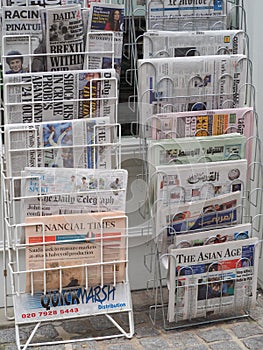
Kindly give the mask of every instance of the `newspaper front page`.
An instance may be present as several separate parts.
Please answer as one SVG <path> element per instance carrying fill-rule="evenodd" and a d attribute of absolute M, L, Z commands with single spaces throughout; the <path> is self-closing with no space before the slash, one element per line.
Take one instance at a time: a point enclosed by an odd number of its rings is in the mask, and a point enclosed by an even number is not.
<path fill-rule="evenodd" d="M 4 89 L 5 109 L 5 124 L 20 123 L 27 123 L 76 119 L 81 118 L 106 117 L 110 117 L 112 123 L 116 122 L 117 88 L 117 81 L 115 77 L 115 71 L 111 69 L 103 70 L 88 70 L 80 71 L 52 72 L 25 74 L 12 74 L 4 76 L 5 90 Z"/>
<path fill-rule="evenodd" d="M 39 166 L 57 168 L 90 168 L 111 169 L 112 133 L 113 124 L 109 124 L 109 118 L 103 118 L 81 119 L 77 120 L 47 123 L 18 124 L 6 125 L 5 128 L 7 159 L 8 159 L 7 168 L 8 176 L 20 176 L 22 170 L 26 167 L 35 167 Z"/>
<path fill-rule="evenodd" d="M 126 211 L 126 195 L 128 174 L 126 169 L 110 169 L 106 170 L 94 169 L 75 169 L 43 168 L 26 168 L 22 175 L 22 198 L 21 202 L 22 222 L 24 217 L 55 215 L 75 214 L 91 212 L 95 212 Z"/>
<path fill-rule="evenodd" d="M 83 66 L 84 40 L 83 23 L 80 4 L 75 4 L 73 5 L 68 5 L 57 7 L 49 7 L 42 11 L 43 17 L 43 21 L 45 21 L 46 29 L 45 37 L 47 58 L 47 71 L 60 71 L 81 70 Z"/>
<path fill-rule="evenodd" d="M 220 54 L 247 54 L 247 50 L 246 33 L 241 30 L 224 30 L 202 31 L 161 31 L 154 30 L 143 33 L 143 58 L 145 59 L 153 57 L 155 58 L 162 57 L 174 57 L 195 56 L 200 55 L 202 56 Z"/>
<path fill-rule="evenodd" d="M 203 56 L 151 58 L 138 60 L 138 90 L 139 112 L 140 123 L 144 125 L 149 117 L 155 114 L 165 112 L 170 112 L 170 107 L 172 112 L 182 112 L 209 109 L 214 109 L 231 108 L 244 106 L 246 99 L 246 92 L 245 85 L 247 81 L 247 55 L 219 55 Z"/>
<path fill-rule="evenodd" d="M 122 212 L 105 212 L 107 213 L 78 214 L 57 216 L 33 217 L 26 218 L 25 236 L 26 238 L 26 270 L 28 271 L 26 275 L 26 292 L 36 291 L 35 292 L 56 290 L 74 287 L 94 286 L 108 284 L 113 284 L 125 280 L 126 250 L 126 218 Z"/>
<path fill-rule="evenodd" d="M 258 265 L 259 253 L 259 246 L 257 237 L 248 239 L 210 245 L 181 249 L 171 248 L 169 252 L 170 256 L 168 284 L 169 286 L 168 319 L 169 322 L 184 320 L 193 318 L 224 314 L 229 316 L 243 311 L 247 312 L 250 308 L 255 306 L 256 298 Z"/>

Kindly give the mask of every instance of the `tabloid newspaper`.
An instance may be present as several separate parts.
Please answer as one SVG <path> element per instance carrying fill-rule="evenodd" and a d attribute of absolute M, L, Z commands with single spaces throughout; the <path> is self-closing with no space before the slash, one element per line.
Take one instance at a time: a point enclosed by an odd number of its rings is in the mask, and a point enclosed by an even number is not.
<path fill-rule="evenodd" d="M 110 169 L 106 170 L 94 169 L 70 169 L 48 168 L 26 168 L 22 175 L 22 194 L 21 207 L 22 217 L 74 214 L 93 212 L 126 211 L 127 170 L 123 169 Z"/>
<path fill-rule="evenodd" d="M 240 159 L 245 158 L 246 137 L 238 133 L 232 133 L 228 134 L 202 137 L 172 138 L 170 139 L 156 140 L 149 142 L 147 157 L 150 172 L 155 169 L 155 166 L 159 165 L 163 165 L 189 163 L 199 163 Z"/>
<path fill-rule="evenodd" d="M 4 7 L 5 6 L 15 6 L 13 5 L 22 6 L 26 6 L 37 5 L 43 7 L 56 6 L 61 5 L 65 5 L 75 3 L 79 3 L 79 1 L 78 0 L 74 1 L 76 0 L 3 0 L 2 2 Z"/>
<path fill-rule="evenodd" d="M 58 216 L 50 216 L 26 218 L 25 234 L 26 240 L 26 270 L 28 271 L 26 275 L 26 292 L 34 292 L 58 290 L 62 288 L 93 286 L 108 284 L 113 284 L 125 280 L 126 250 L 126 228 L 127 230 L 126 218 L 122 212 L 107 212 L 105 213 L 93 213 Z"/>
<path fill-rule="evenodd" d="M 83 67 L 84 41 L 83 23 L 80 4 L 76 4 L 72 5 L 68 5 L 57 7 L 49 7 L 42 11 L 43 19 L 46 29 L 45 37 L 47 58 L 47 71 L 56 71 L 81 70 Z"/>
<path fill-rule="evenodd" d="M 221 30 L 226 28 L 227 12 L 227 0 L 217 0 L 213 1 L 207 0 L 147 0 L 146 4 L 147 8 L 147 29 L 166 30 L 206 30 L 217 29 Z"/>
<path fill-rule="evenodd" d="M 163 204 L 168 206 L 172 203 L 176 202 L 178 203 L 182 202 L 209 199 L 224 194 L 237 191 L 241 191 L 242 195 L 245 196 L 246 190 L 247 160 L 245 159 L 240 159 L 236 160 L 232 160 L 215 162 L 188 164 L 161 165 L 156 167 L 156 175 L 153 177 L 156 185 L 155 198 L 157 202 L 162 201 Z"/>
<path fill-rule="evenodd" d="M 243 208 L 242 195 L 240 191 L 237 192 L 225 194 L 206 200 L 200 200 L 192 202 L 178 203 L 173 203 L 169 206 L 165 205 L 159 205 L 156 211 L 156 241 L 160 243 L 162 253 L 166 253 L 170 245 L 177 241 L 174 235 L 178 236 L 182 234 L 185 236 L 189 233 L 198 232 L 202 230 L 213 229 L 238 224 L 242 222 Z"/>
<path fill-rule="evenodd" d="M 115 125 L 109 124 L 109 118 L 102 118 L 97 118 L 67 121 L 49 123 L 11 124 L 5 126 L 7 165 L 7 172 L 8 176 L 19 176 L 22 170 L 26 167 L 36 167 L 40 166 L 44 167 L 67 168 L 88 168 L 111 169 L 111 151 L 113 143 L 112 136 L 112 129 Z"/>
<path fill-rule="evenodd" d="M 144 32 L 143 37 L 143 57 L 144 59 L 152 57 L 180 57 L 187 56 L 225 54 L 246 54 L 247 50 L 246 35 L 244 31 L 240 30 L 224 30 L 202 31 L 155 31 Z"/>
<path fill-rule="evenodd" d="M 43 43 L 43 29 L 41 19 L 41 7 L 37 6 L 27 6 L 26 8 L 21 6 L 3 6 L 2 9 L 2 50 L 4 69 L 4 73 L 7 74 L 27 72 L 43 70 L 42 62 L 44 61 L 43 55 L 41 56 L 33 56 L 33 54 L 39 53 Z M 19 63 L 12 61 L 18 59 L 19 59 Z"/>
<path fill-rule="evenodd" d="M 81 118 L 106 117 L 110 117 L 111 123 L 116 122 L 117 90 L 117 82 L 114 69 L 106 69 L 104 70 L 89 70 L 79 71 L 51 72 L 24 74 L 12 74 L 4 76 L 5 90 L 4 89 L 5 109 L 5 124 L 41 122 L 76 119 Z"/>
<path fill-rule="evenodd" d="M 245 240 L 241 240 L 200 247 L 194 247 L 182 249 L 170 248 L 169 283 L 168 320 L 170 322 L 177 321 L 199 317 L 203 317 L 221 314 L 231 315 L 250 310 L 255 305 L 256 299 L 257 282 L 259 251 L 258 238 L 250 238 Z"/>
<path fill-rule="evenodd" d="M 172 112 L 182 112 L 194 110 L 230 108 L 241 107 L 245 106 L 246 96 L 246 90 L 245 88 L 247 80 L 247 55 L 217 55 L 203 56 L 181 57 L 155 58 L 144 59 L 138 60 L 138 90 L 139 112 L 140 123 L 144 126 L 147 119 L 153 114 L 160 113 L 165 106 L 170 106 Z M 171 111 L 168 109 L 163 112 Z"/>
<path fill-rule="evenodd" d="M 90 10 L 88 26 L 88 31 L 86 41 L 86 49 L 87 55 L 85 56 L 86 60 L 85 67 L 92 69 L 101 68 L 115 68 L 118 79 L 119 78 L 121 69 L 124 22 L 124 4 L 116 4 L 90 3 Z"/>
<path fill-rule="evenodd" d="M 215 244 L 244 239 L 250 238 L 252 229 L 251 227 L 251 223 L 245 223 L 226 227 L 216 228 L 212 230 L 200 231 L 194 233 L 178 234 L 180 235 L 174 234 L 174 240 L 173 247 L 178 249 L 179 248 L 186 248 L 198 246 L 202 246 L 210 244 Z"/>

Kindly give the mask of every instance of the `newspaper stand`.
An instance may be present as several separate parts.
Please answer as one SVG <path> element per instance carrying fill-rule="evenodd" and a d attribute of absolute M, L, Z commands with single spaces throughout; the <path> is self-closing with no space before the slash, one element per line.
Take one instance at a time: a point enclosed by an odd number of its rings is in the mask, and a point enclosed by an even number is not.
<path fill-rule="evenodd" d="M 128 273 L 128 219 L 124 210 L 108 210 L 104 216 L 98 199 L 93 216 L 98 211 L 102 215 L 98 224 L 99 231 L 94 238 L 93 233 L 84 241 L 97 247 L 98 259 L 88 263 L 83 259 L 74 265 L 66 260 L 58 266 L 51 266 L 48 262 L 45 254 L 42 254 L 41 265 L 33 269 L 28 267 L 26 257 L 30 249 L 34 249 L 34 244 L 27 242 L 26 233 L 33 225 L 26 222 L 23 212 L 23 202 L 29 198 L 23 191 L 23 186 L 32 178 L 38 183 L 39 189 L 32 197 L 38 202 L 39 213 L 35 217 L 43 215 L 46 204 L 47 193 L 42 192 L 41 177 L 25 175 L 21 172 L 25 166 L 42 167 L 39 161 L 47 149 L 40 139 L 39 128 L 53 120 L 39 122 L 32 113 L 32 123 L 22 124 L 8 123 L 10 109 L 29 106 L 33 111 L 36 104 L 43 106 L 46 102 L 44 98 L 37 101 L 33 97 L 27 101 L 10 100 L 10 85 L 17 93 L 22 83 L 15 81 L 10 83 L 4 82 L 4 125 L 1 132 L 5 145 L 2 149 L 1 160 L 1 178 L 4 225 L 5 307 L 6 317 L 15 321 L 16 341 L 18 349 L 46 345 L 52 345 L 121 337 L 131 338 L 134 333 L 134 325 L 132 304 Z M 109 102 L 112 104 L 113 118 L 109 118 L 103 125 L 108 137 L 100 141 L 95 135 L 100 132 L 100 124 L 96 125 L 90 138 L 66 146 L 74 154 L 79 153 L 81 161 L 73 166 L 74 171 L 90 171 L 94 173 L 94 183 L 100 184 L 100 168 L 107 172 L 110 179 L 110 171 L 114 174 L 121 170 L 121 130 L 118 121 L 118 80 L 114 77 L 110 78 L 114 87 L 113 96 L 101 97 L 93 93 L 91 80 L 89 97 L 73 96 L 70 101 L 78 106 L 84 102 L 88 104 L 91 112 L 97 103 L 104 105 Z M 104 334 L 102 328 L 98 336 L 87 329 L 85 338 L 42 341 L 39 330 L 43 324 L 53 324 L 57 321 L 74 320 L 81 318 L 95 318 L 107 318 L 112 328 Z M 93 195 L 100 199 L 106 193 L 113 196 L 121 193 L 126 196 L 126 186 L 120 185 L 115 189 L 103 189 L 99 187 L 82 189 L 81 196 Z M 68 286 L 66 292 L 62 275 L 74 268 L 82 271 L 83 278 L 80 287 Z M 114 58 L 113 38 L 115 34 L 109 31 L 97 34 L 111 36 L 112 47 L 107 52 L 100 50 L 96 52 L 89 50 L 76 53 L 85 57 L 84 64 L 89 65 L 87 55 L 104 55 Z M 104 227 L 109 218 L 122 221 L 124 225 L 119 232 L 109 235 Z M 44 253 L 50 247 L 43 223 L 39 220 L 42 238 L 37 248 Z M 119 240 L 122 254 L 106 255 L 104 249 L 109 243 L 111 238 L 116 246 Z M 58 277 L 58 284 L 51 296 L 48 286 L 48 277 L 51 274 Z M 31 133 L 31 145 L 15 144 L 12 139 L 26 138 L 27 133 Z M 81 120 L 74 114 L 72 120 L 54 120 L 54 123 L 70 122 L 74 132 L 74 126 Z M 99 166 L 98 159 L 108 149 L 108 164 Z M 30 328 L 26 341 L 22 340 L 20 329 L 26 325 Z M 29 63 L 36 57 L 50 56 L 54 54 L 27 54 Z M 47 102 L 61 104 L 68 102 L 68 98 L 61 97 Z M 37 290 L 35 285 L 38 276 L 42 276 L 42 291 Z M 50 146 L 50 150 L 63 151 L 65 145 L 56 145 Z M 48 195 L 69 196 L 69 191 L 53 192 Z M 98 271 L 96 285 L 92 279 L 91 271 Z M 103 84 L 110 79 L 101 76 L 95 80 Z M 80 196 L 79 188 L 70 192 L 71 196 Z M 22 157 L 34 159 L 32 163 L 23 162 Z M 84 164 L 82 159 L 88 155 L 90 164 Z M 32 81 L 27 84 L 31 91 L 35 91 Z M 65 240 L 66 245 L 72 243 L 72 238 Z M 52 215 L 42 217 L 52 221 Z M 91 38 L 98 33 L 87 33 Z M 7 56 L 3 55 L 3 66 Z M 87 123 L 94 118 L 86 118 Z M 70 210 L 74 218 L 75 212 Z"/>

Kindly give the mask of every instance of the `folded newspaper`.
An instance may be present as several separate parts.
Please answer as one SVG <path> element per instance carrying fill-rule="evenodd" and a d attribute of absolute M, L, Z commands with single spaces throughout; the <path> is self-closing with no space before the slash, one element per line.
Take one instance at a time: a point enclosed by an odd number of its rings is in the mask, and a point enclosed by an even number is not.
<path fill-rule="evenodd" d="M 227 15 L 231 9 L 230 5 L 227 6 L 228 2 L 227 0 L 214 0 L 216 1 L 204 0 L 147 0 L 146 4 L 147 8 L 147 30 L 151 29 L 162 30 L 202 30 L 225 29 L 227 25 Z"/>
<path fill-rule="evenodd" d="M 248 44 L 246 34 L 243 30 L 224 30 L 202 31 L 163 31 L 151 30 L 153 31 L 148 31 L 143 34 L 143 57 L 144 59 L 152 57 L 158 58 L 159 57 L 172 57 L 195 56 L 199 55 L 203 56 L 207 55 L 224 54 L 247 54 Z"/>
<path fill-rule="evenodd" d="M 111 284 L 123 281 L 125 277 L 126 253 L 126 228 L 127 230 L 126 218 L 122 212 L 108 212 L 106 213 L 78 214 L 73 215 L 36 217 L 26 218 L 25 234 L 26 240 L 26 292 L 35 292 L 52 290 L 56 290 L 80 286 L 85 286 Z"/>
<path fill-rule="evenodd" d="M 140 123 L 144 125 L 149 117 L 155 114 L 163 112 L 181 112 L 194 110 L 215 109 L 242 107 L 245 105 L 247 96 L 246 85 L 248 77 L 247 72 L 248 61 L 247 56 L 240 54 L 234 55 L 217 55 L 203 56 L 151 58 L 138 60 L 138 90 L 139 112 Z"/>
<path fill-rule="evenodd" d="M 100 118 L 82 119 L 76 120 L 45 123 L 17 124 L 10 124 L 5 126 L 6 149 L 7 163 L 7 176 L 19 176 L 22 170 L 26 167 L 36 167 L 40 166 L 44 167 L 67 168 L 90 168 L 111 169 L 111 163 L 112 147 L 116 144 L 117 140 L 113 138 L 116 134 L 118 125 L 110 124 L 109 118 L 105 117 Z"/>
<path fill-rule="evenodd" d="M 112 123 L 116 122 L 117 90 L 117 82 L 114 69 L 105 69 L 103 70 L 89 70 L 77 71 L 55 72 L 49 72 L 26 74 L 8 74 L 4 76 L 4 81 L 5 87 L 4 91 L 5 107 L 5 124 L 20 123 L 26 123 L 65 120 L 84 118 L 109 117 Z"/>
<path fill-rule="evenodd" d="M 55 215 L 76 214 L 94 212 L 126 211 L 126 195 L 128 174 L 126 169 L 110 169 L 106 170 L 92 169 L 70 169 L 48 168 L 26 168 L 22 173 L 22 193 L 21 208 L 22 218 L 21 222 L 23 222 L 25 217 Z"/>
<path fill-rule="evenodd" d="M 168 321 L 173 322 L 200 317 L 205 317 L 219 314 L 229 316 L 238 315 L 239 312 L 246 312 L 255 306 L 256 301 L 257 281 L 259 254 L 259 242 L 257 238 L 249 238 L 249 239 L 233 241 L 211 245 L 181 249 L 171 248 L 170 251 L 168 283 L 169 288 L 168 315 Z"/>

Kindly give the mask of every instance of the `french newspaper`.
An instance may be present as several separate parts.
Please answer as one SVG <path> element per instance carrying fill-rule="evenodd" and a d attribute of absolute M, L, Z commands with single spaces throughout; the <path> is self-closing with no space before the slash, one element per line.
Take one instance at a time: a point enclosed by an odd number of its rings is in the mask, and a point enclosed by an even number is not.
<path fill-rule="evenodd" d="M 123 212 L 108 212 L 104 213 L 94 213 L 37 217 L 26 218 L 25 236 L 26 240 L 26 292 L 36 291 L 36 292 L 57 290 L 74 287 L 94 286 L 108 284 L 113 284 L 125 280 L 126 250 L 126 218 Z"/>
<path fill-rule="evenodd" d="M 126 211 L 126 199 L 127 181 L 128 175 L 126 169 L 110 169 L 106 170 L 94 169 L 80 169 L 38 168 L 26 168 L 22 175 L 22 195 L 21 206 L 22 218 L 21 222 L 24 222 L 24 217 L 55 215 L 76 214 L 94 212 Z"/>
<path fill-rule="evenodd" d="M 47 59 L 47 71 L 60 71 L 81 70 L 83 67 L 84 41 L 83 23 L 80 4 L 75 4 L 73 5 L 68 5 L 56 7 L 47 7 L 42 13 L 46 31 L 45 36 Z"/>
<path fill-rule="evenodd" d="M 89 70 L 77 71 L 55 72 L 49 72 L 25 74 L 8 74 L 4 76 L 5 88 L 4 92 L 5 104 L 5 124 L 19 123 L 48 122 L 62 120 L 68 120 L 81 118 L 104 117 L 110 117 L 113 124 L 116 118 L 117 94 L 117 81 L 115 77 L 115 72 L 112 68 L 104 70 Z"/>
<path fill-rule="evenodd" d="M 22 170 L 26 167 L 38 167 L 36 166 L 59 168 L 91 168 L 110 169 L 111 167 L 112 128 L 112 124 L 109 124 L 109 118 L 105 117 L 100 118 L 82 119 L 76 120 L 45 123 L 15 124 L 5 126 L 5 134 L 8 140 L 6 147 L 8 161 L 7 172 L 10 176 L 19 176 Z"/>
<path fill-rule="evenodd" d="M 181 249 L 171 248 L 169 252 L 169 274 L 168 280 L 169 290 L 168 313 L 168 321 L 170 322 L 215 315 L 228 315 L 238 314 L 238 312 L 246 312 L 255 306 L 256 298 L 258 266 L 259 252 L 258 238 L 249 238 L 244 240 L 231 241 L 229 242 Z"/>
<path fill-rule="evenodd" d="M 230 30 L 196 31 L 165 31 L 151 30 L 153 31 L 148 31 L 143 34 L 143 58 L 145 59 L 153 57 L 174 57 L 195 56 L 199 55 L 203 56 L 207 55 L 224 54 L 247 54 L 247 45 L 245 32 L 241 30 Z"/>
<path fill-rule="evenodd" d="M 228 102 L 232 108 L 243 106 L 246 100 L 246 90 L 244 87 L 247 81 L 247 55 L 236 55 L 217 55 L 203 56 L 181 57 L 172 57 L 141 59 L 138 60 L 138 85 L 139 113 L 140 123 L 144 125 L 149 117 L 155 114 L 166 112 L 170 112 L 169 108 L 165 110 L 166 106 L 170 106 L 172 112 L 182 112 L 209 109 L 220 109 L 228 107 Z"/>

